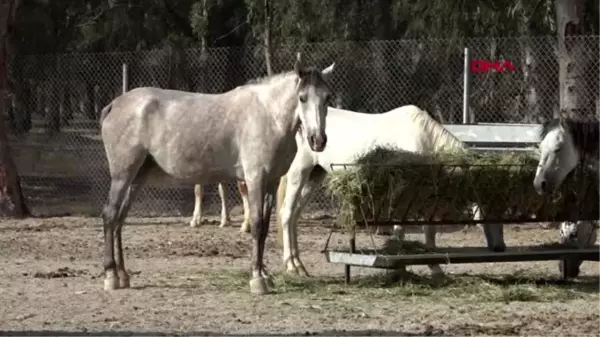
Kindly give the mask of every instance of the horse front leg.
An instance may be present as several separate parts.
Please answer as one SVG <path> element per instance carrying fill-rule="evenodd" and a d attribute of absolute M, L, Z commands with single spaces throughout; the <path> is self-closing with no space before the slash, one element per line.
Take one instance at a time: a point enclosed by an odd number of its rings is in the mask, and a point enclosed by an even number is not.
<path fill-rule="evenodd" d="M 499 223 L 484 223 L 482 227 L 483 227 L 484 235 L 485 236 L 488 249 L 495 252 L 504 252 L 506 249 L 506 245 L 504 241 L 503 230 L 503 224 Z M 485 212 L 486 208 L 482 210 L 488 215 L 488 219 L 498 219 L 499 217 L 496 210 L 490 209 L 490 212 Z M 485 216 L 481 211 L 484 206 L 480 205 L 478 212 L 474 214 L 474 220 L 483 220 Z"/>
<path fill-rule="evenodd" d="M 221 200 L 221 218 L 219 227 L 222 228 L 230 224 L 230 218 L 227 206 L 227 192 L 225 187 L 224 187 L 222 183 L 218 183 L 218 190 L 219 196 Z"/>
<path fill-rule="evenodd" d="M 269 221 L 265 221 L 265 215 L 266 205 L 269 198 L 265 197 L 269 189 L 264 187 L 264 183 L 263 179 L 246 180 L 248 191 L 248 196 L 250 215 L 252 222 L 252 227 L 251 232 L 253 240 L 252 262 L 251 265 L 252 275 L 249 284 L 251 293 L 261 295 L 270 293 L 268 277 L 264 264 L 264 254 L 266 238 L 268 233 Z"/>
<path fill-rule="evenodd" d="M 298 244 L 298 225 L 302 211 L 309 202 L 310 198 L 321 184 L 326 175 L 326 171 L 318 171 L 317 169 L 313 169 L 307 182 L 302 189 L 300 195 L 300 199 L 294 208 L 290 224 L 291 242 L 291 259 L 295 267 L 298 274 L 302 276 L 308 277 L 310 276 L 300 258 L 300 252 Z"/>
<path fill-rule="evenodd" d="M 202 209 L 202 186 L 201 184 L 197 184 L 195 185 L 194 186 L 194 209 L 192 218 L 190 222 L 190 227 L 195 227 L 201 225 Z"/>
<path fill-rule="evenodd" d="M 310 170 L 296 170 L 290 169 L 287 173 L 285 179 L 287 179 L 285 190 L 285 196 L 280 209 L 280 214 L 283 245 L 283 261 L 286 266 L 286 270 L 288 274 L 294 274 L 299 275 L 300 273 L 307 274 L 299 259 L 297 250 L 291 251 L 297 247 L 295 238 L 296 232 L 294 227 L 299 203 L 301 196 L 302 189 L 307 182 L 310 176 Z"/>
<path fill-rule="evenodd" d="M 428 249 L 432 250 L 436 250 L 436 235 L 437 229 L 436 225 L 430 224 L 428 225 L 423 225 L 423 229 L 425 233 L 425 245 Z M 433 278 L 444 277 L 444 272 L 441 267 L 437 264 L 430 264 L 428 266 L 431 272 Z"/>

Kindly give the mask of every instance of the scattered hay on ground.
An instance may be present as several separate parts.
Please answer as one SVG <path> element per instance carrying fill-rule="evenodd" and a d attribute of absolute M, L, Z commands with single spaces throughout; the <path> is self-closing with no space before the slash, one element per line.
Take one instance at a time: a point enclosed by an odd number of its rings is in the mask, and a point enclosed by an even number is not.
<path fill-rule="evenodd" d="M 441 280 L 427 277 L 404 271 L 386 271 L 367 276 L 355 277 L 353 282 L 348 285 L 344 283 L 343 277 L 313 277 L 306 279 L 300 279 L 284 273 L 273 274 L 277 292 L 283 297 L 289 297 L 291 293 L 301 293 L 310 297 L 320 298 L 350 294 L 359 291 L 364 296 L 365 291 L 373 299 L 397 296 L 419 298 L 423 300 L 442 301 L 453 301 L 458 299 L 462 302 L 482 303 L 487 302 L 546 302 L 584 299 L 590 295 L 597 292 L 600 282 L 597 278 L 587 278 L 573 282 L 565 282 L 561 280 L 537 278 L 524 275 L 509 275 L 503 276 L 473 275 L 465 274 L 448 276 Z M 249 272 L 234 271 L 211 275 L 209 283 L 218 291 L 245 291 L 247 287 L 247 281 L 250 276 Z"/>

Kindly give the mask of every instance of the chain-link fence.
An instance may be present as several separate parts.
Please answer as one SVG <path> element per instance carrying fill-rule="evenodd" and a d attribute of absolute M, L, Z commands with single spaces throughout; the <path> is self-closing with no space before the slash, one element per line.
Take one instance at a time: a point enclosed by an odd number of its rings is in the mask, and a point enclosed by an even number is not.
<path fill-rule="evenodd" d="M 198 92 L 215 93 L 229 90 L 253 78 L 265 75 L 264 54 L 261 48 L 237 47 L 228 48 L 178 50 L 170 49 L 135 52 L 17 56 L 14 60 L 11 73 L 13 97 L 8 117 L 12 126 L 11 140 L 15 158 L 29 205 L 36 214 L 81 214 L 98 215 L 107 193 L 109 180 L 105 156 L 98 130 L 99 111 L 123 90 L 123 64 L 127 65 L 127 87 L 152 86 Z M 349 110 L 373 113 L 385 112 L 403 105 L 414 104 L 428 111 L 433 117 L 446 124 L 461 123 L 463 106 L 464 47 L 469 48 L 472 60 L 508 60 L 515 70 L 473 73 L 470 98 L 471 122 L 518 122 L 537 123 L 551 117 L 558 108 L 559 71 L 555 37 L 497 38 L 454 40 L 415 40 L 327 43 L 280 47 L 275 50 L 273 69 L 277 72 L 291 70 L 297 51 L 302 51 L 308 64 L 322 67 L 337 62 L 330 84 L 336 95 L 336 105 Z M 171 184 L 163 186 L 147 186 L 133 206 L 132 214 L 147 216 L 176 215 L 191 216 L 193 208 L 193 186 Z M 586 94 L 595 103 L 598 97 L 598 60 L 596 56 L 585 76 Z M 206 187 L 203 201 L 205 214 L 219 215 L 220 204 L 215 183 Z M 330 198 L 321 191 L 315 196 L 303 214 L 327 213 L 331 208 Z M 228 181 L 230 208 L 241 205 L 241 200 L 234 183 Z M 598 36 L 580 37 L 589 51 L 598 55 Z"/>

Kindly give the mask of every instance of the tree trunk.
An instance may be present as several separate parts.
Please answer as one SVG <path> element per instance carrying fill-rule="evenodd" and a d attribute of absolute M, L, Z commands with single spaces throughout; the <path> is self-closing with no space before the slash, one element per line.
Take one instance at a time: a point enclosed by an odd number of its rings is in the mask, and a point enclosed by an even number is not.
<path fill-rule="evenodd" d="M 556 0 L 555 4 L 558 44 L 559 80 L 560 115 L 572 117 L 591 117 L 594 113 L 594 95 L 586 94 L 586 70 L 589 66 L 590 62 L 594 56 L 592 52 L 593 48 L 586 48 L 585 39 L 575 36 L 584 34 L 584 8 L 585 0 Z"/>
<path fill-rule="evenodd" d="M 10 36 L 16 12 L 20 2 L 19 0 L 0 0 L 0 216 L 24 217 L 30 214 L 24 200 L 21 188 L 20 181 L 11 153 L 5 126 L 4 118 L 6 114 L 5 108 L 7 107 L 6 100 L 10 93 L 10 89 L 8 83 L 8 56 L 10 52 Z"/>
<path fill-rule="evenodd" d="M 271 14 L 272 16 L 271 5 L 270 0 L 264 0 L 265 25 L 264 38 L 264 44 L 265 60 L 267 71 L 268 76 L 273 76 L 272 61 L 272 54 L 271 31 L 271 25 L 272 19 Z"/>
<path fill-rule="evenodd" d="M 372 92 L 371 99 L 373 103 L 371 111 L 375 113 L 383 113 L 392 109 L 396 106 L 391 98 L 395 96 L 393 88 L 390 84 L 390 69 L 389 65 L 393 63 L 390 56 L 391 53 L 390 44 L 385 42 L 391 35 L 391 2 L 388 0 L 380 0 L 373 3 L 377 14 L 378 23 L 376 31 L 376 40 L 369 43 L 372 55 L 375 79 L 375 85 Z"/>
<path fill-rule="evenodd" d="M 520 39 L 522 54 L 522 60 L 521 64 L 524 84 L 522 94 L 522 100 L 525 113 L 524 119 L 520 122 L 530 123 L 537 123 L 542 113 L 539 104 L 539 93 L 537 89 L 538 79 L 538 61 L 535 53 L 533 43 L 527 31 L 526 35 Z"/>

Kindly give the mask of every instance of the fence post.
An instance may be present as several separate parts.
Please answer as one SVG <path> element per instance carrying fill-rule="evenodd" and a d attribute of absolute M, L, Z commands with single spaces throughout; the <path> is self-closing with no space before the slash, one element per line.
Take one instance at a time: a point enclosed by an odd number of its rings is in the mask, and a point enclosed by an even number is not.
<path fill-rule="evenodd" d="M 464 74 L 463 83 L 463 113 L 462 124 L 469 124 L 470 108 L 471 84 L 471 73 L 470 71 L 471 57 L 469 48 L 464 48 L 464 71 L 463 76 Z"/>
<path fill-rule="evenodd" d="M 126 63 L 123 63 L 122 66 L 122 92 L 125 93 L 128 91 L 128 68 Z"/>

